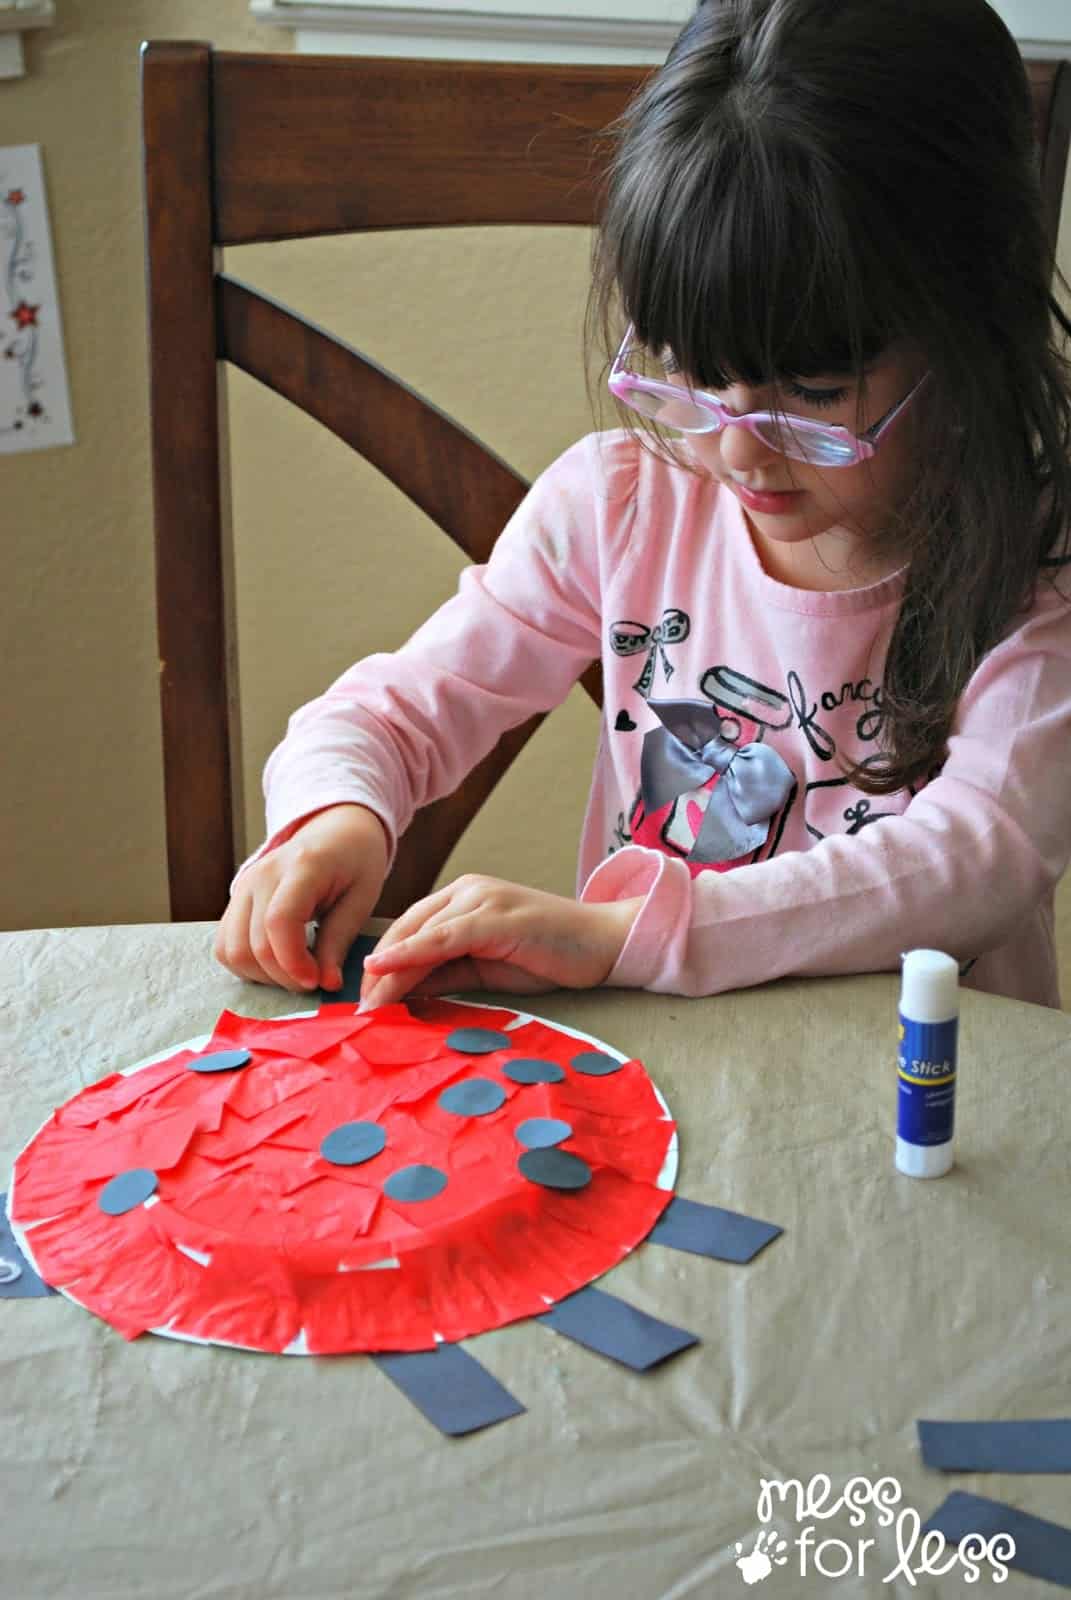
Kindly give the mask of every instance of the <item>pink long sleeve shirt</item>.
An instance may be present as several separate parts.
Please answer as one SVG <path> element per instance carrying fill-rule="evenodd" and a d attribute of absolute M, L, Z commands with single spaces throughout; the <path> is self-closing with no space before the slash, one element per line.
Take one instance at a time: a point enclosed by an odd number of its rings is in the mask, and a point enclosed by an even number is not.
<path fill-rule="evenodd" d="M 1052 893 L 1071 852 L 1071 607 L 1049 585 L 978 667 L 962 695 L 942 772 L 916 792 L 871 798 L 845 782 L 839 762 L 879 753 L 883 665 L 902 590 L 901 575 L 849 591 L 817 592 L 789 588 L 763 571 L 737 499 L 711 479 L 658 459 L 623 431 L 588 436 L 541 475 L 501 536 L 489 563 L 464 570 L 456 593 L 396 652 L 363 659 L 296 715 L 265 771 L 269 850 L 325 805 L 354 800 L 377 812 L 394 841 L 408 826 L 416 809 L 453 790 L 504 731 L 562 701 L 588 663 L 601 657 L 605 689 L 603 719 L 579 850 L 577 894 L 589 902 L 642 897 L 642 905 L 609 983 L 688 995 L 715 993 L 784 976 L 896 970 L 903 950 L 924 946 L 948 950 L 965 966 L 970 986 L 1058 1007 Z"/>

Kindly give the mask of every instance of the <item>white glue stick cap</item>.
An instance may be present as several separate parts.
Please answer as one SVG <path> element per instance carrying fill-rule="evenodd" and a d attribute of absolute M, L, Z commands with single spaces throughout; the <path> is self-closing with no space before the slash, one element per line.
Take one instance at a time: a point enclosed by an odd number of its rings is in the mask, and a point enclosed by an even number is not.
<path fill-rule="evenodd" d="M 895 1150 L 895 1166 L 898 1171 L 909 1177 L 926 1179 L 943 1177 L 953 1166 L 953 1147 L 952 1140 L 940 1145 L 924 1146 L 913 1144 L 897 1136 Z"/>
<path fill-rule="evenodd" d="M 900 1004 L 901 1015 L 914 1021 L 936 1023 L 947 1021 L 959 1015 L 959 967 L 953 957 L 940 951 L 916 948 L 903 956 Z"/>

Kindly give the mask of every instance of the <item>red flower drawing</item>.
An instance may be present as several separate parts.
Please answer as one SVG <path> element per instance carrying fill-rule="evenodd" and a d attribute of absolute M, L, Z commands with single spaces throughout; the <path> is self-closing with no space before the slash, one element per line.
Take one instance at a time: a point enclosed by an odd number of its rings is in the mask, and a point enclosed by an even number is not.
<path fill-rule="evenodd" d="M 20 189 L 16 188 L 9 191 L 6 196 L 6 204 L 13 206 L 18 205 L 24 202 L 25 198 L 25 193 Z"/>
<path fill-rule="evenodd" d="M 37 314 L 40 309 L 40 305 L 33 305 L 21 300 L 9 314 L 19 328 L 23 328 L 37 325 Z"/>

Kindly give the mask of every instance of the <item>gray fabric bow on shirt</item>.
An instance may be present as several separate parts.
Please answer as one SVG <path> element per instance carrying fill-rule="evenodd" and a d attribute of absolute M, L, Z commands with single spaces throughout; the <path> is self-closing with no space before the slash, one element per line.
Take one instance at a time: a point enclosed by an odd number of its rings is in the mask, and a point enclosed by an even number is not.
<path fill-rule="evenodd" d="M 716 774 L 722 778 L 714 787 L 689 859 L 710 865 L 736 859 L 760 847 L 768 838 L 770 821 L 788 798 L 795 780 L 783 758 L 769 746 L 758 741 L 739 746 L 721 735 L 722 715 L 707 701 L 681 700 L 647 701 L 662 725 L 645 733 L 641 756 L 641 796 L 648 815 L 680 796 L 702 788 Z"/>

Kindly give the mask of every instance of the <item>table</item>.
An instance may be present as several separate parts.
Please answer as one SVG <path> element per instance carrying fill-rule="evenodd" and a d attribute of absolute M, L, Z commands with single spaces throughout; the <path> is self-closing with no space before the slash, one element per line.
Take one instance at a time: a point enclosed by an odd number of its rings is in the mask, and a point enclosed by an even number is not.
<path fill-rule="evenodd" d="M 686 1599 L 744 1593 L 734 1546 L 754 1547 L 760 1479 L 830 1477 L 836 1494 L 851 1476 L 895 1477 L 924 1520 L 953 1487 L 988 1495 L 1057 1522 L 1071 1523 L 1068 1477 L 943 1476 L 920 1465 L 915 1419 L 1056 1416 L 1071 1412 L 1071 1305 L 1067 1253 L 1071 1196 L 1071 1016 L 964 992 L 956 1169 L 939 1182 L 910 1181 L 892 1170 L 896 978 L 884 976 L 792 982 L 700 1001 L 611 990 L 517 998 L 516 1005 L 584 1030 L 643 1058 L 681 1126 L 680 1194 L 782 1224 L 786 1232 L 745 1268 L 645 1244 L 601 1285 L 701 1337 L 703 1344 L 641 1378 L 531 1323 L 506 1327 L 466 1345 L 529 1408 L 526 1415 L 458 1441 L 444 1440 L 366 1358 L 275 1359 L 145 1337 L 132 1344 L 67 1300 L 0 1302 L 0 1395 L 2 1399 L 0 1595 L 18 1600 L 457 1600 Z M 38 931 L 0 936 L 0 1187 L 14 1156 L 54 1106 L 106 1072 L 209 1029 L 224 1006 L 262 1017 L 295 1010 L 294 996 L 238 982 L 212 963 L 209 924 Z M 762 1596 L 910 1596 L 923 1600 L 990 1591 L 956 1576 L 882 1581 L 898 1560 L 892 1529 L 850 1527 L 844 1513 L 818 1525 L 818 1539 L 873 1537 L 862 1578 L 776 1569 Z M 1060 1592 L 1014 1571 L 997 1593 L 1022 1597 Z M 800 1531 L 792 1511 L 775 1509 L 774 1524 L 789 1541 Z"/>

